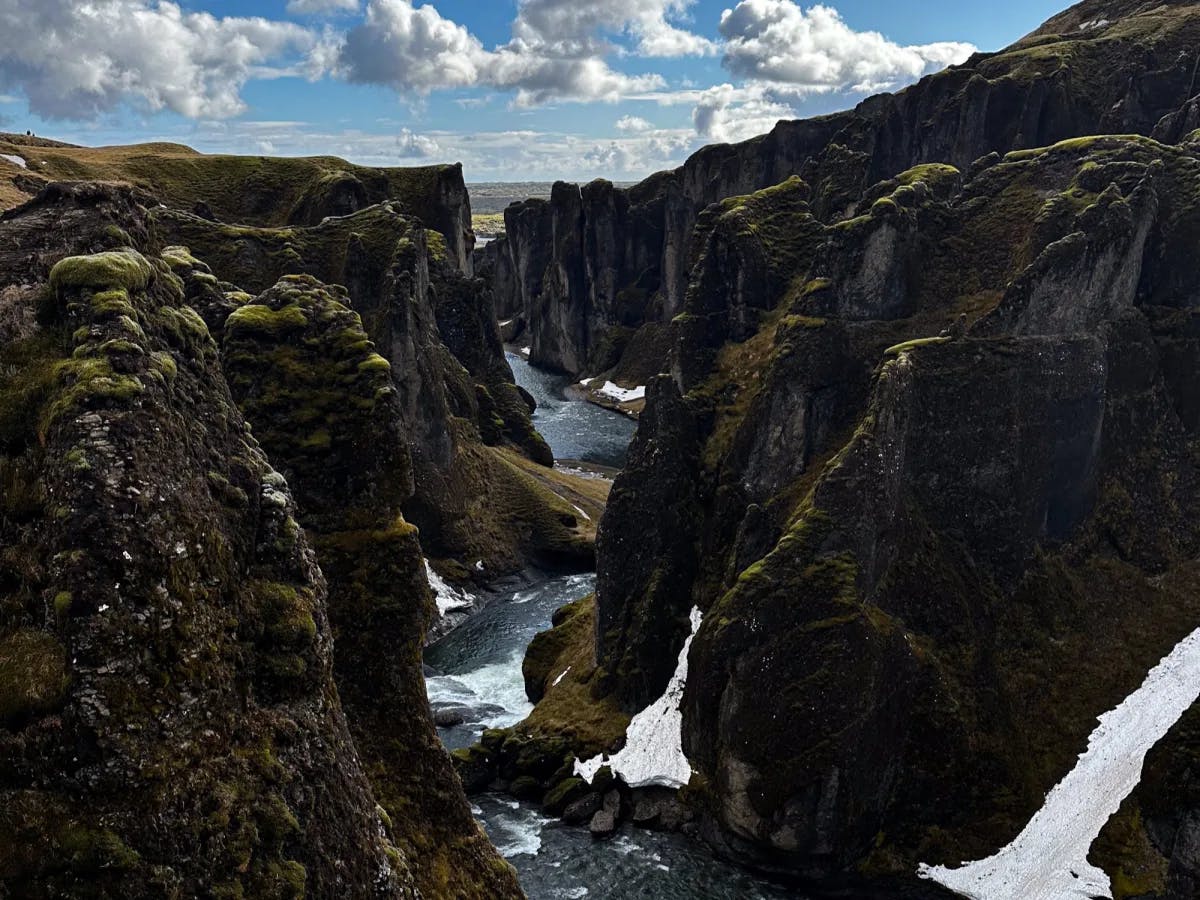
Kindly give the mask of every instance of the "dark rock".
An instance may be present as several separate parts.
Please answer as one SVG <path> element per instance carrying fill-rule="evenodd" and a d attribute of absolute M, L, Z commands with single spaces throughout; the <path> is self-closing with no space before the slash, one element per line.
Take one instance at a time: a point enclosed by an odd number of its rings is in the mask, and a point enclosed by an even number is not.
<path fill-rule="evenodd" d="M 540 800 L 544 793 L 544 787 L 538 779 L 528 776 L 519 776 L 511 781 L 508 787 L 508 792 L 517 799 L 531 802 Z"/>
<path fill-rule="evenodd" d="M 591 820 L 602 808 L 602 794 L 591 792 L 569 804 L 562 813 L 562 820 L 568 824 L 580 825 Z"/>
<path fill-rule="evenodd" d="M 616 832 L 617 824 L 615 813 L 607 809 L 601 809 L 594 814 L 589 823 L 589 832 L 596 838 L 605 838 L 610 837 Z"/>

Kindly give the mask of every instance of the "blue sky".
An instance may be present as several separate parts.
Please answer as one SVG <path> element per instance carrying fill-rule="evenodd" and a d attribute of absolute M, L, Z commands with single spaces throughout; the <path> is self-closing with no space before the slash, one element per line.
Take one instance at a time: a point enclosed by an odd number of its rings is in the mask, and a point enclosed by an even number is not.
<path fill-rule="evenodd" d="M 207 151 L 294 155 L 333 154 L 374 166 L 462 160 L 469 180 L 635 179 L 675 165 L 704 143 L 742 139 L 767 130 L 778 120 L 841 109 L 878 90 L 898 88 L 978 50 L 998 50 L 1060 10 L 1063 0 L 1018 0 L 1006 3 L 832 1 L 822 6 L 788 0 L 339 0 L 188 0 L 179 4 L 146 0 L 0 0 L 0 121 L 8 128 L 92 145 L 170 139 Z"/>

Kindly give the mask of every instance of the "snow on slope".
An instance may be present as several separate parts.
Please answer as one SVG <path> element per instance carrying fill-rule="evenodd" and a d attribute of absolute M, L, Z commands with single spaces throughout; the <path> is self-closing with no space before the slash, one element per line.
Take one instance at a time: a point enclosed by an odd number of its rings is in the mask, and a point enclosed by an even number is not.
<path fill-rule="evenodd" d="M 1200 696 L 1200 629 L 1185 639 L 1149 673 L 1142 686 L 1113 710 L 1103 715 L 1074 769 L 1049 794 L 1043 807 L 1012 843 L 991 857 L 956 869 L 921 865 L 919 874 L 973 900 L 1082 900 L 1112 897 L 1108 875 L 1086 861 L 1089 850 L 1105 824 L 1139 783 L 1146 753 L 1159 741 Z"/>
<path fill-rule="evenodd" d="M 427 560 L 425 560 L 426 573 L 431 588 L 434 592 L 438 611 L 440 616 L 444 616 L 450 611 L 472 607 L 476 599 L 468 592 L 453 587 L 438 575 Z"/>
<path fill-rule="evenodd" d="M 646 386 L 640 386 L 630 389 L 624 389 L 610 381 L 606 381 L 603 387 L 598 390 L 599 394 L 622 403 L 631 402 L 645 399 L 646 391 Z"/>
<path fill-rule="evenodd" d="M 695 607 L 690 616 L 692 631 L 679 654 L 677 668 L 662 697 L 633 718 L 626 732 L 626 743 L 623 749 L 610 758 L 601 755 L 587 761 L 575 763 L 575 773 L 591 783 L 599 769 L 606 765 L 631 788 L 655 786 L 679 789 L 687 784 L 692 774 L 691 766 L 682 749 L 682 718 L 680 706 L 688 672 L 688 654 L 692 641 L 702 621 L 702 613 Z"/>

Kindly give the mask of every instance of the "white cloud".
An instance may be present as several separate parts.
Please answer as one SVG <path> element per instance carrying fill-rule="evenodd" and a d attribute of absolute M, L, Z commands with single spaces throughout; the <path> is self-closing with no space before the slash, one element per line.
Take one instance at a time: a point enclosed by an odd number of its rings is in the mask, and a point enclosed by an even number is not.
<path fill-rule="evenodd" d="M 439 151 L 439 145 L 436 140 L 426 136 L 417 134 L 405 127 L 397 138 L 397 147 L 399 156 L 406 159 L 415 158 L 427 158 L 435 156 Z"/>
<path fill-rule="evenodd" d="M 636 116 L 626 115 L 617 120 L 615 127 L 621 132 L 627 132 L 637 133 L 649 131 L 653 129 L 653 125 L 645 119 Z"/>
<path fill-rule="evenodd" d="M 875 31 L 857 32 L 850 28 L 833 7 L 815 5 L 805 11 L 793 0 L 740 0 L 734 8 L 722 12 L 719 31 L 725 39 L 723 63 L 732 75 L 749 79 L 782 83 L 813 91 L 848 89 L 865 93 L 914 80 L 952 63 L 962 62 L 976 49 L 970 44 L 949 42 L 901 47 Z"/>
<path fill-rule="evenodd" d="M 354 13 L 359 11 L 359 0 L 288 0 L 287 11 L 294 15 L 310 15 L 315 16 Z"/>
<path fill-rule="evenodd" d="M 557 100 L 614 101 L 634 92 L 654 90 L 665 83 L 659 75 L 627 75 L 611 68 L 601 54 L 606 50 L 591 31 L 581 30 L 584 21 L 594 28 L 593 20 L 576 11 L 575 18 L 564 17 L 545 0 L 531 0 L 522 6 L 511 42 L 489 51 L 466 27 L 442 16 L 432 4 L 414 8 L 412 0 L 369 0 L 365 22 L 349 32 L 339 55 L 338 71 L 350 81 L 388 85 L 401 92 L 424 94 L 436 89 L 482 87 L 516 92 L 515 105 L 530 106 Z"/>
<path fill-rule="evenodd" d="M 693 123 L 697 134 L 704 139 L 725 142 L 736 142 L 770 131 L 780 119 L 795 118 L 796 113 L 791 105 L 772 95 L 767 86 L 759 85 L 737 88 L 729 84 L 722 84 L 702 92 L 693 111 Z"/>
<path fill-rule="evenodd" d="M 218 17 L 202 12 L 185 12 L 175 3 L 144 0 L 93 0 L 84 4 L 70 0 L 0 0 L 0 88 L 21 88 L 36 114 L 57 118 L 89 118 L 108 111 L 126 101 L 150 111 L 168 110 L 192 118 L 233 116 L 246 109 L 239 92 L 248 79 L 278 75 L 278 66 L 296 63 L 316 46 L 315 34 L 294 24 L 257 18 Z"/>
<path fill-rule="evenodd" d="M 577 0 L 523 0 L 513 27 L 514 38 L 530 44 L 594 52 L 605 33 L 627 35 L 636 40 L 635 51 L 636 55 L 652 57 L 671 57 L 715 54 L 718 48 L 714 43 L 677 25 L 696 0 L 592 0 L 582 3 Z"/>

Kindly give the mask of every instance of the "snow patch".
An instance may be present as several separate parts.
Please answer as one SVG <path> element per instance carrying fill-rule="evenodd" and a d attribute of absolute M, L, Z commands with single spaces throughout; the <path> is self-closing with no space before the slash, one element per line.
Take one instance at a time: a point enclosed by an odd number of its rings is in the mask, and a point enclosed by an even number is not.
<path fill-rule="evenodd" d="M 520 349 L 520 352 L 523 356 L 528 357 L 531 355 L 532 347 L 524 347 Z"/>
<path fill-rule="evenodd" d="M 1110 24 L 1108 19 L 1095 19 L 1080 24 L 1079 31 L 1089 31 L 1104 27 Z"/>
<path fill-rule="evenodd" d="M 688 651 L 702 621 L 700 608 L 693 608 L 690 617 L 692 630 L 679 654 L 677 668 L 662 697 L 649 707 L 636 715 L 627 727 L 625 747 L 611 758 L 601 755 L 585 762 L 575 761 L 574 772 L 591 784 L 599 769 L 606 765 L 631 788 L 654 786 L 678 789 L 686 785 L 692 776 L 691 766 L 682 748 L 682 717 L 680 706 L 688 672 Z"/>
<path fill-rule="evenodd" d="M 590 377 L 585 379 L 580 379 L 579 384 L 585 387 L 589 386 L 595 379 L 594 377 Z"/>
<path fill-rule="evenodd" d="M 425 566 L 428 580 L 431 588 L 434 592 L 438 611 L 441 617 L 452 611 L 472 607 L 475 603 L 475 597 L 466 591 L 453 587 L 440 577 L 432 567 L 428 559 L 425 559 Z"/>
<path fill-rule="evenodd" d="M 920 877 L 934 881 L 972 900 L 1082 900 L 1112 897 L 1109 876 L 1086 861 L 1089 850 L 1106 823 L 1139 783 L 1146 754 L 1200 697 L 1200 628 L 1185 639 L 1149 673 L 1141 687 L 1114 709 L 1102 716 L 1076 766 L 1049 794 L 1044 805 L 1013 842 L 988 859 L 972 862 L 957 869 L 921 864 Z"/>
<path fill-rule="evenodd" d="M 622 403 L 632 402 L 645 399 L 646 393 L 646 386 L 640 386 L 630 389 L 623 389 L 610 381 L 606 381 L 604 386 L 597 391 L 601 395 L 610 398 Z"/>
<path fill-rule="evenodd" d="M 559 674 L 552 684 L 552 686 L 557 686 L 563 679 L 571 670 L 572 666 L 569 665 L 563 672 Z"/>
<path fill-rule="evenodd" d="M 16 155 L 0 154 L 0 159 L 2 159 L 21 168 L 27 168 L 27 164 L 25 159 Z"/>
<path fill-rule="evenodd" d="M 591 517 L 580 507 L 578 505 L 572 504 L 573 508 L 582 516 L 585 521 L 591 521 Z"/>

